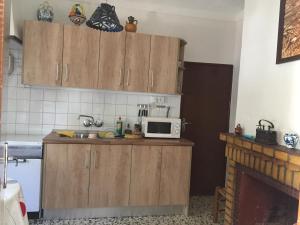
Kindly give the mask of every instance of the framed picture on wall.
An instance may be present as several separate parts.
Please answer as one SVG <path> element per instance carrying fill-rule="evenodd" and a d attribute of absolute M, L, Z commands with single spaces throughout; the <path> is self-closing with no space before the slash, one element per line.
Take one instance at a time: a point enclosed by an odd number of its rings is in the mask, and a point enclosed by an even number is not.
<path fill-rule="evenodd" d="M 278 64 L 292 61 L 300 59 L 300 4 L 300 0 L 281 0 L 280 10 L 279 27 L 278 37 L 277 52 L 277 58 L 276 63 Z"/>

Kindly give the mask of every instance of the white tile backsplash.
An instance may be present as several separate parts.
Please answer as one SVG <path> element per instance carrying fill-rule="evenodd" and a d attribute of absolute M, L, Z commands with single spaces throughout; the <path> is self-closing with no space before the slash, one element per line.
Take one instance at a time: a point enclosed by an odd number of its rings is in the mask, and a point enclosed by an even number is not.
<path fill-rule="evenodd" d="M 121 116 L 123 121 L 130 124 L 133 129 L 133 124 L 138 122 L 138 111 L 137 104 L 149 104 L 154 103 L 158 96 L 165 99 L 165 103 L 171 106 L 170 115 L 173 117 L 179 117 L 181 97 L 172 95 L 162 95 L 142 93 L 106 91 L 102 90 L 93 90 L 66 88 L 58 88 L 33 87 L 21 84 L 21 73 L 22 53 L 20 49 L 12 49 L 11 51 L 15 56 L 15 70 L 12 75 L 5 74 L 2 107 L 2 115 L 3 121 L 1 129 L 2 133 L 13 134 L 47 134 L 53 129 L 86 129 L 78 119 L 79 114 L 86 114 L 94 116 L 96 120 L 100 119 L 104 121 L 104 127 L 100 129 L 114 129 L 116 120 Z M 100 128 L 90 128 L 94 130 Z"/>

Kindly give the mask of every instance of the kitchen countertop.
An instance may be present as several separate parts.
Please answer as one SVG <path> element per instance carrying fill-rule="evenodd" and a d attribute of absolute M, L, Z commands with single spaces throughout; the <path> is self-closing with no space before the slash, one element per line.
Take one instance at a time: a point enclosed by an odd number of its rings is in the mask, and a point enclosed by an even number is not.
<path fill-rule="evenodd" d="M 119 138 L 107 139 L 89 139 L 87 138 L 83 139 L 77 138 L 61 137 L 57 134 L 55 132 L 51 132 L 50 134 L 46 136 L 43 140 L 43 143 L 48 144 L 88 144 L 109 145 L 143 145 L 176 146 L 192 146 L 195 144 L 194 143 L 186 139 L 181 138 L 179 139 L 162 139 L 152 138 L 130 139 Z"/>

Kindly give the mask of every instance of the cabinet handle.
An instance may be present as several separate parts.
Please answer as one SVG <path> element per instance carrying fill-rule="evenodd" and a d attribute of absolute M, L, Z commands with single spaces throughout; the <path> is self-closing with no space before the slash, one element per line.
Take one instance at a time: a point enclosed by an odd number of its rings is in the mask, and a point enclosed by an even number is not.
<path fill-rule="evenodd" d="M 59 79 L 59 63 L 57 63 L 56 66 L 56 81 L 60 80 Z"/>
<path fill-rule="evenodd" d="M 95 169 L 98 168 L 98 164 L 97 155 L 97 151 L 94 151 L 94 157 L 93 155 L 94 159 L 94 167 Z"/>
<path fill-rule="evenodd" d="M 8 75 L 11 75 L 13 73 L 14 69 L 14 56 L 10 53 L 9 52 L 8 59 Z"/>
<path fill-rule="evenodd" d="M 85 168 L 89 169 L 90 167 L 90 156 L 89 151 L 86 151 L 85 155 L 86 153 L 85 158 Z"/>
<path fill-rule="evenodd" d="M 65 81 L 68 81 L 69 77 L 69 73 L 68 68 L 69 70 L 68 65 L 69 64 L 65 64 Z"/>
<path fill-rule="evenodd" d="M 7 186 L 7 173 L 8 157 L 8 145 L 7 141 L 4 145 L 4 168 L 3 172 L 4 170 L 3 179 L 3 188 L 5 189 Z"/>
<path fill-rule="evenodd" d="M 152 89 L 154 85 L 154 73 L 152 69 L 151 71 L 151 85 Z"/>
<path fill-rule="evenodd" d="M 130 82 L 130 69 L 128 69 L 127 74 L 127 86 L 129 86 Z"/>
<path fill-rule="evenodd" d="M 120 81 L 119 86 L 122 86 L 122 80 L 123 82 L 122 75 L 122 69 L 120 69 Z"/>

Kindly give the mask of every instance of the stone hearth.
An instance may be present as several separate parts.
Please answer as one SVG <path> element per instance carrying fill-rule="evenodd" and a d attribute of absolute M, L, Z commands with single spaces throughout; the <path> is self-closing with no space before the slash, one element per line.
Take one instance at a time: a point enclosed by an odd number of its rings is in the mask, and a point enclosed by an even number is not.
<path fill-rule="evenodd" d="M 225 220 L 224 225 L 260 225 L 264 224 L 281 225 L 291 225 L 295 224 L 300 225 L 299 191 L 300 189 L 300 153 L 278 145 L 274 146 L 264 145 L 227 133 L 220 133 L 220 140 L 225 141 L 226 145 L 227 168 L 226 173 L 226 187 Z"/>

